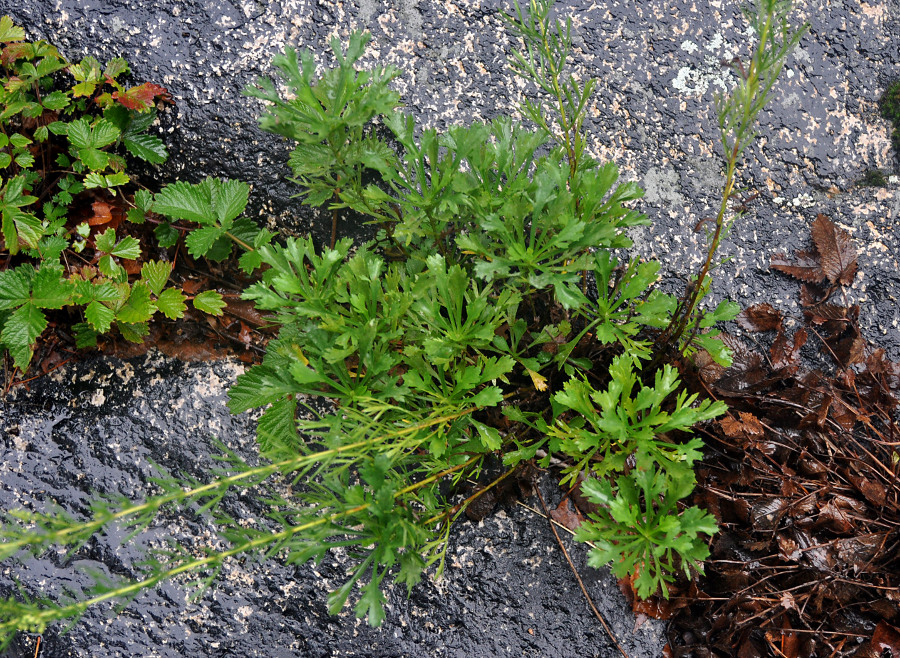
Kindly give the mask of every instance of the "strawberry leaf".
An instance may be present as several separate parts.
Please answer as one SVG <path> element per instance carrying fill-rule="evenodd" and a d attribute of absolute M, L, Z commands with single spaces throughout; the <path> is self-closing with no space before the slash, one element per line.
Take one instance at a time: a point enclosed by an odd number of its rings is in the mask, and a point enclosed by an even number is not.
<path fill-rule="evenodd" d="M 124 138 L 123 143 L 130 153 L 144 160 L 153 164 L 162 164 L 168 157 L 168 153 L 160 139 L 152 135 L 142 134 L 136 134 Z"/>
<path fill-rule="evenodd" d="M 223 313 L 222 309 L 227 305 L 224 301 L 220 293 L 216 291 L 204 291 L 194 297 L 193 302 L 194 307 L 198 310 L 216 316 L 221 316 Z"/>
<path fill-rule="evenodd" d="M 149 82 L 129 89 L 123 93 L 118 91 L 112 93 L 112 98 L 128 109 L 142 112 L 152 108 L 155 97 L 160 97 L 167 101 L 172 97 L 164 87 Z"/>
<path fill-rule="evenodd" d="M 171 263 L 160 261 L 150 261 L 143 264 L 141 271 L 141 279 L 147 283 L 154 295 L 159 296 L 169 277 L 173 268 Z"/>
<path fill-rule="evenodd" d="M 158 295 L 156 302 L 157 309 L 170 319 L 177 319 L 182 317 L 186 309 L 185 297 L 181 291 L 175 288 L 168 288 Z"/>
<path fill-rule="evenodd" d="M 98 301 L 93 301 L 87 305 L 85 312 L 85 318 L 93 329 L 100 333 L 105 333 L 109 331 L 111 324 L 115 317 L 115 313 L 112 309 Z"/>
<path fill-rule="evenodd" d="M 149 286 L 145 282 L 139 281 L 132 286 L 131 292 L 126 302 L 116 314 L 116 319 L 119 323 L 134 324 L 141 323 L 149 319 L 156 309 L 151 300 L 151 291 Z"/>

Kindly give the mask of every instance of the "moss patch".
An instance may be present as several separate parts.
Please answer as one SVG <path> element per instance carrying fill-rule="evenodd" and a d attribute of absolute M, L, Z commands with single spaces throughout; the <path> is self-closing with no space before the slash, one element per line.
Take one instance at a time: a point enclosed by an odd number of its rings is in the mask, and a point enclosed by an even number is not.
<path fill-rule="evenodd" d="M 900 80 L 896 80 L 888 86 L 881 98 L 879 104 L 882 116 L 892 122 L 893 126 L 892 139 L 893 145 L 896 151 L 900 152 Z"/>

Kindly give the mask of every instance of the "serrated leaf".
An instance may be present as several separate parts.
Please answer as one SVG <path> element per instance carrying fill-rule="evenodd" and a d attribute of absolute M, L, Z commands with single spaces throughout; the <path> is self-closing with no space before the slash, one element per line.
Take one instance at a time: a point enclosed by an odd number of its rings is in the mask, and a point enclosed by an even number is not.
<path fill-rule="evenodd" d="M 110 330 L 111 324 L 115 317 L 115 312 L 110 308 L 104 304 L 98 301 L 91 301 L 85 309 L 85 318 L 94 330 L 100 333 L 106 333 Z"/>
<path fill-rule="evenodd" d="M 7 319 L 0 334 L 0 342 L 6 345 L 12 355 L 16 367 L 24 372 L 27 368 L 33 354 L 33 344 L 46 328 L 47 321 L 42 311 L 33 304 L 27 303 L 16 310 Z"/>
<path fill-rule="evenodd" d="M 228 406 L 232 413 L 237 414 L 258 407 L 273 403 L 285 396 L 298 392 L 298 386 L 288 374 L 265 364 L 252 367 L 245 373 L 237 377 L 236 383 L 229 389 L 228 394 L 229 399 Z"/>
<path fill-rule="evenodd" d="M 133 155 L 153 164 L 160 164 L 166 161 L 168 157 L 168 153 L 160 139 L 152 135 L 142 134 L 135 134 L 137 135 L 128 136 L 123 139 L 123 144 Z"/>
<path fill-rule="evenodd" d="M 287 396 L 274 402 L 261 416 L 257 426 L 257 439 L 261 452 L 273 460 L 297 455 L 299 451 L 300 439 L 297 429 L 296 415 L 297 401 L 294 396 Z"/>
<path fill-rule="evenodd" d="M 144 322 L 150 318 L 155 310 L 155 307 L 151 300 L 151 291 L 149 286 L 141 281 L 137 281 L 132 287 L 131 292 L 126 302 L 119 310 L 116 314 L 116 321 L 127 324 L 136 324 Z"/>
<path fill-rule="evenodd" d="M 132 88 L 128 89 L 124 93 L 117 91 L 112 94 L 112 98 L 128 109 L 143 112 L 152 108 L 155 97 L 161 97 L 168 100 L 171 97 L 165 87 L 148 82 Z"/>
<path fill-rule="evenodd" d="M 83 148 L 78 150 L 77 154 L 80 160 L 90 169 L 95 172 L 101 171 L 107 167 L 109 163 L 109 155 L 102 151 L 92 148 Z M 92 186 L 96 187 L 106 187 L 105 180 L 99 179 L 104 181 L 96 185 Z M 86 180 L 86 186 L 91 187 L 92 185 L 88 185 Z"/>
<path fill-rule="evenodd" d="M 761 304 L 756 304 L 746 309 L 739 314 L 736 319 L 737 325 L 748 331 L 760 332 L 773 330 L 779 328 L 781 324 L 783 315 L 766 302 Z"/>
<path fill-rule="evenodd" d="M 185 239 L 185 244 L 190 255 L 195 258 L 199 258 L 206 255 L 212 248 L 216 241 L 224 235 L 226 229 L 216 226 L 206 226 L 194 230 L 188 233 Z"/>
<path fill-rule="evenodd" d="M 836 226 L 829 218 L 822 214 L 818 214 L 812 225 L 811 232 L 815 244 L 820 255 L 822 271 L 831 283 L 852 284 L 857 270 L 857 253 L 850 235 L 844 230 Z"/>
<path fill-rule="evenodd" d="M 181 181 L 165 186 L 156 196 L 154 203 L 154 211 L 172 218 L 193 221 L 204 225 L 214 224 L 216 220 L 216 215 L 212 208 L 211 179 L 207 179 L 203 183 L 194 185 Z"/>
<path fill-rule="evenodd" d="M 216 291 L 205 291 L 193 297 L 193 306 L 198 310 L 215 316 L 219 316 L 223 314 L 223 310 L 227 305 L 224 301 L 221 294 Z"/>
<path fill-rule="evenodd" d="M 112 249 L 111 254 L 118 257 L 131 260 L 137 260 L 140 256 L 140 241 L 131 236 L 126 236 Z"/>
<path fill-rule="evenodd" d="M 0 42 L 6 43 L 25 40 L 25 33 L 24 28 L 14 25 L 11 18 L 5 14 L 0 20 Z"/>
<path fill-rule="evenodd" d="M 250 186 L 242 181 L 229 179 L 216 180 L 212 188 L 213 199 L 213 206 L 220 222 L 224 225 L 238 217 L 244 210 L 248 202 Z"/>
<path fill-rule="evenodd" d="M 53 111 L 61 110 L 67 107 L 71 101 L 65 92 L 59 91 L 55 91 L 44 96 L 41 102 L 44 108 Z"/>
<path fill-rule="evenodd" d="M 168 222 L 161 222 L 154 230 L 154 235 L 156 236 L 158 243 L 161 247 L 170 247 L 176 244 L 181 233 Z"/>
<path fill-rule="evenodd" d="M 148 261 L 143 264 L 141 270 L 141 277 L 149 286 L 154 295 L 159 296 L 168 280 L 173 268 L 173 264 L 163 261 Z"/>
<path fill-rule="evenodd" d="M 813 283 L 818 283 L 824 281 L 826 277 L 822 269 L 818 254 L 803 250 L 795 252 L 793 260 L 788 260 L 784 254 L 776 254 L 771 257 L 770 262 L 770 268 L 780 271 L 806 282 Z"/>
<path fill-rule="evenodd" d="M 71 326 L 75 334 L 76 348 L 78 349 L 82 349 L 90 347 L 96 347 L 97 343 L 98 332 L 87 323 L 78 323 Z"/>
<path fill-rule="evenodd" d="M 143 342 L 143 338 L 149 334 L 149 325 L 145 322 L 136 324 L 132 324 L 117 322 L 116 324 L 121 334 L 127 341 L 138 344 Z"/>
<path fill-rule="evenodd" d="M 34 278 L 32 285 L 32 301 L 38 308 L 51 309 L 59 309 L 70 303 L 74 289 L 73 284 L 62 279 L 63 269 L 57 265 L 44 263 L 38 271 Z"/>
<path fill-rule="evenodd" d="M 29 265 L 22 265 L 14 269 L 0 271 L 0 310 L 15 308 L 30 301 L 31 282 L 34 276 L 34 268 Z"/>
<path fill-rule="evenodd" d="M 29 168 L 33 165 L 35 161 L 34 156 L 29 153 L 21 153 L 15 157 L 15 161 L 18 166 L 24 169 Z"/>
<path fill-rule="evenodd" d="M 85 177 L 84 184 L 86 189 L 102 188 L 107 189 L 118 186 L 127 184 L 131 179 L 123 172 L 116 172 L 112 174 L 104 175 L 95 172 L 91 172 Z"/>
<path fill-rule="evenodd" d="M 114 79 L 123 74 L 128 72 L 129 68 L 126 59 L 119 57 L 117 57 L 110 60 L 107 64 L 104 71 L 104 76 Z"/>
<path fill-rule="evenodd" d="M 110 253 L 115 248 L 116 240 L 116 236 L 115 229 L 110 228 L 95 237 L 95 245 L 97 250 L 107 253 Z"/>
<path fill-rule="evenodd" d="M 180 289 L 174 288 L 169 288 L 159 293 L 156 302 L 157 309 L 170 319 L 177 319 L 182 317 L 187 308 L 185 302 L 186 298 Z"/>

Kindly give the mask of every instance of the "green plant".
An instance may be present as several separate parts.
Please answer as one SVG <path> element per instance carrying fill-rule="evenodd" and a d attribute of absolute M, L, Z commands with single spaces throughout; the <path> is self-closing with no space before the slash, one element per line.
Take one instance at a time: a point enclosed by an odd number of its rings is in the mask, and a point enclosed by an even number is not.
<path fill-rule="evenodd" d="M 793 6 L 793 0 L 759 0 L 755 5 L 742 8 L 744 15 L 759 40 L 748 63 L 736 58 L 730 64 L 739 77 L 737 83 L 729 94 L 716 93 L 715 102 L 725 166 L 725 180 L 720 205 L 711 231 L 707 231 L 707 253 L 698 275 L 691 281 L 680 299 L 672 322 L 660 336 L 658 346 L 689 353 L 698 348 L 706 350 L 715 349 L 699 332 L 704 328 L 703 314 L 697 306 L 710 291 L 711 279 L 707 275 L 717 266 L 715 258 L 723 239 L 744 211 L 744 203 L 740 201 L 741 190 L 738 186 L 738 170 L 744 150 L 757 139 L 756 126 L 758 115 L 768 102 L 772 89 L 788 56 L 808 29 L 808 24 L 796 28 L 788 18 Z M 738 199 L 734 215 L 729 215 L 729 203 Z M 661 349 L 655 365 L 666 351 Z"/>
<path fill-rule="evenodd" d="M 29 365 L 36 342 L 48 325 L 46 312 L 74 306 L 83 316 L 73 324 L 77 348 L 96 345 L 97 337 L 114 329 L 128 341 L 141 342 L 155 312 L 175 320 L 185 313 L 188 296 L 169 282 L 173 267 L 169 261 L 144 259 L 138 225 L 159 214 L 193 223 L 175 229 L 169 221 L 156 219 L 155 237 L 161 246 L 172 246 L 185 232 L 187 249 L 192 256 L 221 260 L 230 255 L 234 242 L 248 250 L 241 265 L 247 270 L 254 268 L 253 241 L 264 244 L 267 236 L 247 219 L 238 219 L 247 202 L 249 185 L 208 179 L 195 187 L 182 182 L 166 187 L 156 198 L 145 188 L 126 195 L 133 188 L 124 153 L 154 165 L 164 162 L 168 153 L 159 138 L 147 132 L 156 118 L 155 99 L 168 100 L 166 89 L 151 83 L 126 88 L 118 80 L 130 70 L 124 59 L 115 58 L 102 67 L 92 56 L 71 64 L 54 47 L 42 41 L 26 42 L 24 32 L 4 16 L 0 21 L 0 177 L 0 210 L 4 264 L 0 272 L 0 348 L 8 350 L 15 366 L 24 372 Z M 218 292 L 208 290 L 193 297 L 193 306 L 202 311 L 219 315 L 224 304 Z M 75 219 L 86 205 L 93 215 L 83 220 Z"/>
<path fill-rule="evenodd" d="M 334 546 L 347 547 L 359 566 L 328 600 L 331 611 L 340 611 L 358 584 L 357 614 L 377 625 L 384 617 L 382 585 L 393 580 L 412 587 L 430 565 L 441 571 L 451 524 L 473 501 L 507 477 L 523 477 L 534 462 L 546 468 L 555 454 L 565 460 L 564 482 L 577 483 L 599 508 L 579 531 L 579 539 L 594 541 L 591 564 L 613 563 L 615 573 L 634 577 L 638 595 L 666 594 L 676 572 L 698 569 L 708 553 L 703 537 L 716 531 L 711 515 L 685 503 L 694 486 L 693 464 L 700 458 L 701 440 L 688 434 L 692 425 L 722 415 L 726 406 L 684 392 L 673 367 L 654 368 L 651 359 L 663 340 L 678 341 L 682 352 L 703 348 L 723 366 L 730 357 L 711 327 L 736 315 L 737 305 L 725 302 L 710 312 L 699 311 L 690 289 L 680 301 L 653 288 L 660 264 L 633 259 L 622 264 L 611 252 L 632 246 L 624 230 L 648 220 L 627 205 L 643 194 L 635 183 L 617 184 L 618 170 L 588 156 L 582 127 L 592 82 L 582 83 L 567 72 L 572 24 L 552 19 L 550 0 L 532 0 L 506 19 L 522 47 L 510 60 L 514 70 L 534 82 L 542 95 L 523 106 L 534 128 L 504 118 L 438 132 L 417 129 L 414 118 L 397 111 L 398 99 L 384 85 L 397 74 L 389 69 L 367 74 L 354 69 L 367 38 L 355 33 L 346 52 L 331 44 L 338 66 L 317 76 L 310 56 L 289 51 L 276 61 L 293 100 L 282 100 L 269 81 L 247 91 L 271 103 L 260 125 L 298 141 L 291 163 L 307 203 L 350 208 L 369 217 L 378 228 L 376 240 L 354 247 L 348 238 L 317 250 L 311 238 L 277 241 L 237 220 L 247 198 L 240 183 L 210 180 L 196 187 L 178 183 L 134 205 L 202 225 L 185 240 L 191 253 L 225 257 L 233 242 L 247 249 L 245 269 L 263 265 L 261 278 L 244 293 L 280 327 L 261 364 L 250 368 L 231 389 L 229 407 L 235 412 L 264 407 L 258 426 L 259 448 L 273 463 L 251 468 L 230 454 L 231 474 L 185 491 L 175 479 L 160 480 L 168 493 L 136 506 L 121 500 L 99 505 L 87 522 L 55 515 L 15 514 L 3 527 L 5 556 L 58 544 L 75 545 L 112 520 L 147 526 L 160 506 L 198 504 L 213 513 L 231 547 L 198 559 L 185 550 L 157 557 L 142 581 L 116 586 L 69 606 L 32 606 L 9 600 L 3 605 L 5 632 L 15 627 L 37 629 L 99 601 L 132 594 L 169 576 L 215 567 L 239 552 L 286 553 L 288 561 L 319 559 Z M 719 226 L 695 289 L 708 291 L 708 270 L 723 230 L 738 156 L 748 143 L 752 123 L 784 57 L 771 55 L 773 24 L 785 29 L 786 3 L 761 0 L 753 21 L 762 38 L 750 72 L 731 100 L 719 101 L 724 144 L 731 155 Z M 229 487 L 263 487 L 276 529 L 246 528 L 216 511 Z M 278 473 L 291 480 L 290 499 L 265 490 L 265 479 Z M 330 400 L 327 412 L 307 405 L 307 395 Z M 466 478 L 481 483 L 468 497 L 460 485 Z M 376 135 L 389 130 L 397 149 Z M 297 419 L 303 406 L 312 420 Z"/>
<path fill-rule="evenodd" d="M 900 80 L 897 80 L 888 85 L 879 101 L 880 110 L 883 117 L 892 123 L 893 127 L 891 135 L 895 151 L 900 151 Z"/>

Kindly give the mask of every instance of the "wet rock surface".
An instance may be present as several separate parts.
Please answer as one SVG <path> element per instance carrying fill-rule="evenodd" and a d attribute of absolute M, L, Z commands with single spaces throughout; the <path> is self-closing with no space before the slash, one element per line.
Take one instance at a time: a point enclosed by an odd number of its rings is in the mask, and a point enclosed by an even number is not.
<path fill-rule="evenodd" d="M 521 505 L 509 504 L 479 523 L 459 521 L 449 543 L 446 574 L 442 580 L 425 579 L 407 599 L 405 588 L 391 590 L 386 621 L 380 629 L 371 629 L 348 609 L 338 617 L 327 614 L 326 594 L 341 584 L 352 564 L 340 551 L 320 565 L 289 566 L 277 561 L 233 560 L 226 565 L 215 586 L 196 601 L 188 601 L 190 579 L 165 584 L 142 594 L 117 616 L 111 616 L 111 605 L 92 608 L 67 635 L 59 636 L 57 628 L 45 635 L 44 656 L 311 656 L 610 656 L 615 651 L 588 607 L 546 523 Z M 249 415 L 231 416 L 225 407 L 227 385 L 243 370 L 237 362 L 185 364 L 152 354 L 137 360 L 97 359 L 59 370 L 35 382 L 30 390 L 16 389 L 1 403 L 0 498 L 5 508 L 44 510 L 56 503 L 73 516 L 85 515 L 96 495 L 137 497 L 162 491 L 149 479 L 160 474 L 154 463 L 170 474 L 206 481 L 218 463 L 209 456 L 219 454 L 214 437 L 252 463 L 254 458 L 253 419 Z M 0 595 L 10 595 L 16 578 L 30 594 L 57 597 L 68 591 L 81 595 L 93 582 L 90 571 L 113 577 L 133 577 L 146 548 L 161 548 L 169 539 L 191 548 L 220 547 L 213 525 L 205 517 L 181 510 L 166 512 L 127 549 L 119 546 L 126 533 L 122 528 L 97 536 L 72 555 L 54 554 L 3 565 L 0 571 Z M 586 568 L 584 547 L 568 544 L 591 594 L 630 656 L 658 656 L 663 643 L 661 623 L 649 621 L 637 629 L 615 582 L 607 573 Z M 224 510 L 236 519 L 260 519 L 266 511 L 248 494 L 234 494 L 225 501 Z M 550 477 L 543 478 L 544 495 L 551 501 L 560 497 Z M 14 651 L 26 656 L 35 639 L 21 636 Z"/>
<path fill-rule="evenodd" d="M 366 27 L 375 37 L 366 61 L 395 64 L 407 73 L 397 84 L 410 110 L 429 126 L 489 118 L 509 111 L 524 89 L 506 70 L 508 43 L 496 12 L 505 2 L 406 0 L 245 2 L 101 0 L 0 0 L 0 9 L 35 36 L 53 41 L 69 58 L 125 56 L 137 81 L 156 81 L 171 90 L 177 104 L 161 114 L 159 129 L 172 154 L 169 164 L 142 174 L 147 185 L 212 175 L 239 178 L 253 184 L 253 213 L 287 230 L 326 236 L 329 224 L 290 198 L 297 190 L 284 180 L 289 145 L 255 127 L 260 105 L 239 92 L 260 75 L 271 75 L 270 59 L 287 44 L 310 48 L 326 63 L 328 36 Z M 327 616 L 324 597 L 346 570 L 340 559 L 314 568 L 244 563 L 228 566 L 216 591 L 191 604 L 180 585 L 167 584 L 141 597 L 116 619 L 107 619 L 108 610 L 90 611 L 67 637 L 49 636 L 45 655 L 176 656 L 615 655 L 585 605 L 546 525 L 518 506 L 479 524 L 461 523 L 453 534 L 447 582 L 419 585 L 410 600 L 394 591 L 385 627 L 374 632 L 352 618 Z M 858 241 L 860 270 L 848 297 L 863 306 L 861 321 L 869 336 L 900 359 L 900 246 L 895 226 L 900 218 L 898 161 L 876 103 L 887 83 L 900 76 L 900 3 L 896 0 L 817 0 L 800 3 L 798 14 L 813 26 L 788 62 L 761 122 L 759 143 L 748 149 L 740 183 L 760 194 L 726 240 L 722 255 L 733 258 L 718 271 L 713 294 L 746 305 L 763 300 L 791 313 L 799 310 L 795 283 L 767 269 L 772 252 L 788 253 L 805 242 L 816 214 L 826 213 Z M 640 180 L 648 192 L 642 207 L 654 223 L 633 233 L 638 252 L 663 260 L 667 286 L 677 286 L 696 268 L 704 238 L 692 228 L 714 210 L 721 178 L 712 94 L 730 83 L 721 62 L 750 49 L 737 3 L 565 1 L 559 5 L 575 15 L 578 70 L 600 79 L 588 126 L 595 155 L 618 162 L 625 180 Z M 213 466 L 211 433 L 252 459 L 252 419 L 228 416 L 223 392 L 238 372 L 232 362 L 186 365 L 152 357 L 145 363 L 102 360 L 67 368 L 1 401 L 3 508 L 55 501 L 73 513 L 83 513 L 94 491 L 136 496 L 152 490 L 150 459 L 171 470 L 202 476 Z M 117 536 L 102 536 L 71 558 L 52 556 L 1 571 L 6 591 L 17 575 L 30 592 L 54 595 L 91 584 L 75 567 L 84 564 L 128 576 L 137 553 L 116 553 Z M 659 655 L 659 625 L 647 625 L 632 635 L 633 620 L 622 616 L 618 591 L 600 575 L 585 569 L 591 593 L 610 616 L 628 655 Z M 166 517 L 140 541 L 148 545 L 168 537 L 212 545 L 216 537 L 203 518 Z M 871 168 L 894 174 L 885 188 L 859 187 L 856 182 Z M 258 515 L 252 500 L 235 497 L 232 509 Z"/>

